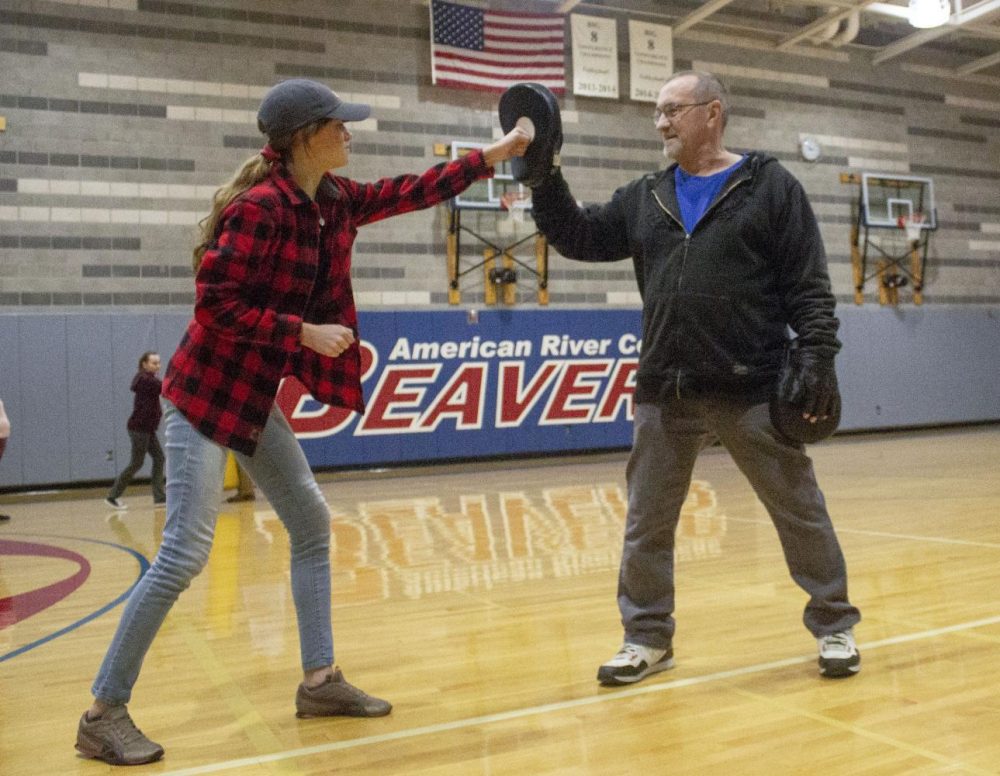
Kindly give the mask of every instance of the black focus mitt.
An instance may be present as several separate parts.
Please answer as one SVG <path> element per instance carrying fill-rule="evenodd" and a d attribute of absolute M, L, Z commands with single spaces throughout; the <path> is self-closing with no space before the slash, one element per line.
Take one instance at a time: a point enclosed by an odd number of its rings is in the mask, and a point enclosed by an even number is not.
<path fill-rule="evenodd" d="M 833 358 L 816 356 L 803 350 L 794 339 L 787 347 L 783 366 L 769 407 L 772 424 L 783 436 L 801 443 L 815 443 L 832 435 L 839 425 L 841 412 L 841 400 Z"/>
<path fill-rule="evenodd" d="M 506 134 L 520 123 L 533 133 L 533 139 L 523 157 L 515 157 L 510 160 L 512 174 L 515 180 L 532 188 L 541 185 L 559 164 L 559 154 L 563 140 L 558 102 L 552 92 L 546 86 L 536 83 L 519 83 L 508 88 L 500 97 L 498 110 L 501 127 Z"/>

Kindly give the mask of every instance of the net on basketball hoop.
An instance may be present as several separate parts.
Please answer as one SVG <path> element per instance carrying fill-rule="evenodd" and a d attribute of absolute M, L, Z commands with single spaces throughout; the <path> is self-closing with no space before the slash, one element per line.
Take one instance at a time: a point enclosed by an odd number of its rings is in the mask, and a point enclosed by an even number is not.
<path fill-rule="evenodd" d="M 924 213 L 917 211 L 909 215 L 900 215 L 897 222 L 899 228 L 904 230 L 907 239 L 911 244 L 920 241 L 921 232 L 926 222 Z"/>
<path fill-rule="evenodd" d="M 509 234 L 518 232 L 524 227 L 526 213 L 531 207 L 531 191 L 519 186 L 515 188 L 510 188 L 501 195 L 500 202 L 501 210 L 506 211 L 507 215 L 498 225 L 499 229 Z"/>
<path fill-rule="evenodd" d="M 525 211 L 531 208 L 531 194 L 530 190 L 526 191 L 518 187 L 518 189 L 511 189 L 505 192 L 501 197 L 501 208 L 508 212 L 510 218 L 519 222 L 523 222 Z"/>

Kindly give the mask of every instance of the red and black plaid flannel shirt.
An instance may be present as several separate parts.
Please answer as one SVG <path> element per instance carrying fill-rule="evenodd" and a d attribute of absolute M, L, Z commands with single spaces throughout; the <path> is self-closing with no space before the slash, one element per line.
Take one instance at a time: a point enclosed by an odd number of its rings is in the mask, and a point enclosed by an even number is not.
<path fill-rule="evenodd" d="M 478 150 L 460 159 L 437 165 L 421 175 L 405 175 L 366 184 L 327 174 L 313 201 L 297 186 L 282 165 L 275 164 L 268 178 L 233 201 L 222 213 L 215 242 L 204 255 L 196 279 L 195 315 L 168 366 L 162 392 L 202 434 L 224 446 L 252 456 L 284 375 L 295 375 L 318 401 L 360 412 L 364 409 L 356 311 L 350 279 L 351 249 L 359 227 L 395 215 L 432 206 L 455 196 L 476 180 L 493 174 Z M 336 323 L 354 329 L 356 342 L 337 358 L 325 357 L 299 344 L 302 321 L 319 324 Z"/>

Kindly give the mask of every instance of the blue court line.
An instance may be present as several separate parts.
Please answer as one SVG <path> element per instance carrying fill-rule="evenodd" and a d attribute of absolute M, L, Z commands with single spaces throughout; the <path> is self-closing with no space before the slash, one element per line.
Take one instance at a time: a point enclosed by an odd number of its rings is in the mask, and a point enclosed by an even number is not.
<path fill-rule="evenodd" d="M 123 545 L 104 541 L 69 536 L 47 535 L 35 535 L 26 535 L 36 539 L 60 539 L 93 543 L 107 546 L 127 552 L 135 557 L 139 564 L 139 573 L 135 581 L 122 595 L 99 609 L 71 624 L 40 639 L 5 654 L 0 655 L 0 663 L 4 662 L 66 634 L 76 629 L 107 612 L 126 600 L 150 566 L 150 562 L 141 553 Z M 5 533 L 5 537 L 15 535 Z M 21 537 L 25 534 L 16 534 Z"/>

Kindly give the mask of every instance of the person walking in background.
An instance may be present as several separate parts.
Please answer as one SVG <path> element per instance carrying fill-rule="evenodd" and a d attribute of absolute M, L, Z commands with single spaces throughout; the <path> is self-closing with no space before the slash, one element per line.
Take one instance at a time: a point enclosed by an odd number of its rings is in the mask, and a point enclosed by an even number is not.
<path fill-rule="evenodd" d="M 160 399 L 162 382 L 157 376 L 161 363 L 161 358 L 156 352 L 147 351 L 140 358 L 138 371 L 131 383 L 131 390 L 135 393 L 133 411 L 126 423 L 131 444 L 131 457 L 129 463 L 118 476 L 104 502 L 116 510 L 124 510 L 128 507 L 119 499 L 136 473 L 142 466 L 148 453 L 152 460 L 151 482 L 154 504 L 164 504 L 166 500 L 164 482 L 165 457 L 156 433 L 162 414 Z"/>
<path fill-rule="evenodd" d="M 589 261 L 615 261 L 631 257 L 643 303 L 642 346 L 635 386 L 634 444 L 627 468 L 628 504 L 618 592 L 625 641 L 619 652 L 599 667 L 597 679 L 608 686 L 631 683 L 673 666 L 675 532 L 699 451 L 716 439 L 727 449 L 767 510 L 777 530 L 792 579 L 808 594 L 803 623 L 817 640 L 819 673 L 827 677 L 850 677 L 860 670 L 860 656 L 851 630 L 861 615 L 848 599 L 846 563 L 803 444 L 784 436 L 770 421 L 768 401 L 776 387 L 790 328 L 796 333 L 801 355 L 796 384 L 805 388 L 803 420 L 812 424 L 835 414 L 840 401 L 833 361 L 840 347 L 825 254 L 818 226 L 801 184 L 770 155 L 754 151 L 737 155 L 722 144 L 728 109 L 727 91 L 711 73 L 687 71 L 671 76 L 659 93 L 653 120 L 666 156 L 676 163 L 619 188 L 606 204 L 579 208 L 558 168 L 533 189 L 533 214 L 539 229 L 565 257 Z"/>
<path fill-rule="evenodd" d="M 319 402 L 364 411 L 356 312 L 350 278 L 351 250 L 358 227 L 443 202 L 492 174 L 492 166 L 524 152 L 531 138 L 520 128 L 485 148 L 417 175 L 402 175 L 365 184 L 329 172 L 348 163 L 352 135 L 345 122 L 367 119 L 369 106 L 344 102 L 324 84 L 293 78 L 276 85 L 263 97 L 257 125 L 269 140 L 216 194 L 210 214 L 202 223 L 203 241 L 195 250 L 195 315 L 169 364 L 164 381 L 166 443 L 168 455 L 167 515 L 161 546 L 149 570 L 136 585 L 92 688 L 94 702 L 79 720 L 76 748 L 85 755 L 118 765 L 157 761 L 165 750 L 138 731 L 126 708 L 146 652 L 177 597 L 204 568 L 212 545 L 228 449 L 249 472 L 285 526 L 290 540 L 291 585 L 298 623 L 302 677 L 294 698 L 299 717 L 345 715 L 371 718 L 388 714 L 392 705 L 349 684 L 335 664 L 331 620 L 330 513 L 304 453 L 275 399 L 281 377 L 294 374 Z"/>
<path fill-rule="evenodd" d="M 2 459 L 10 433 L 10 423 L 5 411 L 3 402 L 0 399 L 0 459 Z M 10 516 L 5 514 L 0 514 L 0 522 L 5 522 L 10 520 Z"/>

